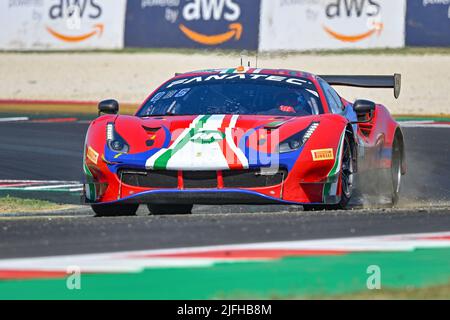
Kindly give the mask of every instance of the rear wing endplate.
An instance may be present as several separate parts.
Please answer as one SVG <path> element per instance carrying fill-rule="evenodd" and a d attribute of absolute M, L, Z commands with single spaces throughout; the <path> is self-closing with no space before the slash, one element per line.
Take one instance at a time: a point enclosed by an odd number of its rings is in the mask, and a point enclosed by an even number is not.
<path fill-rule="evenodd" d="M 394 95 L 396 99 L 400 96 L 401 86 L 401 74 L 395 74 L 392 76 L 386 76 L 358 75 L 347 76 L 341 75 L 326 75 L 318 76 L 329 84 L 336 86 L 348 86 L 366 88 L 394 88 Z"/>

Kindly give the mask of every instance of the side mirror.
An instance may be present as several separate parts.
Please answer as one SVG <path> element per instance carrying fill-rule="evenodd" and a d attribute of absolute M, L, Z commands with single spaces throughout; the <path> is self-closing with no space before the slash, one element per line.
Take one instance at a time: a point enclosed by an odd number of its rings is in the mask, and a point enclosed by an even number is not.
<path fill-rule="evenodd" d="M 110 99 L 109 100 L 105 100 L 101 101 L 98 105 L 98 113 L 99 115 L 104 114 L 117 114 L 119 111 L 119 104 L 116 100 Z"/>
<path fill-rule="evenodd" d="M 375 112 L 376 105 L 374 102 L 367 100 L 356 100 L 353 105 L 353 108 L 358 117 L 358 122 L 357 121 L 353 123 L 361 123 L 370 122 L 372 119 L 372 114 L 374 110 Z M 366 116 L 369 115 L 371 118 L 367 120 Z M 363 120 L 359 120 L 361 118 L 365 119 Z"/>

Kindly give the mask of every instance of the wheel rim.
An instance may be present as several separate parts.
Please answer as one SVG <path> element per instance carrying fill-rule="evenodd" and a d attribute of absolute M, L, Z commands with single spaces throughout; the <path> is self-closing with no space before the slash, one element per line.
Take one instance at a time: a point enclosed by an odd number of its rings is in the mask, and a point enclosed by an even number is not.
<path fill-rule="evenodd" d="M 348 198 L 350 198 L 352 194 L 353 186 L 353 163 L 350 145 L 346 139 L 346 143 L 344 145 L 342 168 L 342 180 L 341 178 L 342 186 L 342 190 L 344 195 Z"/>

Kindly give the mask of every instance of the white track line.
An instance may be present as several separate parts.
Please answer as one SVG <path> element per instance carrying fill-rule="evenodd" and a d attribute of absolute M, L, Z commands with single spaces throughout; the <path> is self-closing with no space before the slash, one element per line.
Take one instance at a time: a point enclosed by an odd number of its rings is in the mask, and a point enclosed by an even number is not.
<path fill-rule="evenodd" d="M 400 124 L 401 127 L 410 128 L 450 128 L 450 125 L 442 124 Z"/>
<path fill-rule="evenodd" d="M 10 122 L 23 121 L 27 121 L 30 119 L 27 117 L 11 117 L 7 118 L 0 118 L 0 122 Z"/>
<path fill-rule="evenodd" d="M 14 180 L 7 179 L 3 180 L 0 180 L 0 184 L 3 183 L 45 183 L 52 184 L 50 183 L 67 184 L 80 184 L 80 182 L 78 181 L 69 181 L 51 180 Z"/>
<path fill-rule="evenodd" d="M 83 184 L 78 181 L 58 181 L 52 180 L 48 181 L 42 180 L 0 180 L 0 190 L 30 191 L 55 191 L 59 189 L 63 189 L 64 191 L 73 192 L 83 191 Z"/>
<path fill-rule="evenodd" d="M 69 192 L 74 192 L 83 191 L 83 188 L 75 188 L 71 189 L 68 189 Z"/>
<path fill-rule="evenodd" d="M 82 187 L 82 184 L 61 184 L 57 185 L 48 185 L 32 187 L 26 187 L 22 189 L 27 191 L 32 190 L 36 190 L 53 189 L 57 189 L 75 187 Z"/>

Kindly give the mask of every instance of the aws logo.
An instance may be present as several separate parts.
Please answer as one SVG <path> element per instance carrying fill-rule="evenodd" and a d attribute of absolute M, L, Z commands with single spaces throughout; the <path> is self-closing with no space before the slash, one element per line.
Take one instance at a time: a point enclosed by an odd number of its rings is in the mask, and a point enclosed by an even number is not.
<path fill-rule="evenodd" d="M 358 42 L 371 37 L 377 34 L 379 37 L 383 31 L 384 27 L 380 14 L 381 12 L 381 6 L 376 0 L 334 0 L 326 6 L 325 12 L 330 24 L 339 19 L 366 19 L 367 23 L 367 27 L 366 30 L 356 33 L 344 33 L 336 30 L 328 25 L 323 25 L 324 31 L 332 37 L 343 42 Z"/>
<path fill-rule="evenodd" d="M 61 21 L 65 23 L 65 32 L 58 31 L 57 28 L 48 26 L 46 28 L 49 33 L 54 37 L 65 42 L 72 42 L 72 43 L 84 41 L 95 36 L 101 37 L 104 29 L 104 24 L 96 22 L 102 15 L 102 7 L 98 4 L 96 0 L 59 0 L 56 4 L 52 5 L 49 10 L 49 18 L 54 21 Z M 85 20 L 93 20 L 94 22 L 90 25 L 88 30 L 82 27 L 82 21 L 85 25 Z M 70 29 L 70 33 L 66 31 Z"/>
<path fill-rule="evenodd" d="M 221 21 L 225 21 L 229 22 L 227 29 L 221 33 L 212 35 L 199 32 L 201 31 L 191 29 L 183 23 L 179 24 L 179 28 L 184 35 L 193 41 L 201 44 L 210 46 L 217 45 L 233 40 L 237 41 L 241 38 L 243 31 L 243 27 L 241 23 L 237 22 L 241 15 L 241 9 L 239 5 L 232 0 L 194 0 L 186 4 L 182 9 L 182 16 L 187 23 L 191 21 L 203 21 L 208 22 Z"/>

